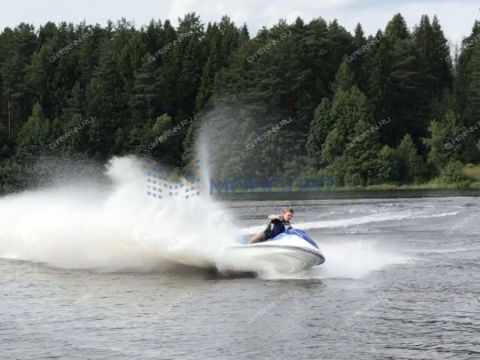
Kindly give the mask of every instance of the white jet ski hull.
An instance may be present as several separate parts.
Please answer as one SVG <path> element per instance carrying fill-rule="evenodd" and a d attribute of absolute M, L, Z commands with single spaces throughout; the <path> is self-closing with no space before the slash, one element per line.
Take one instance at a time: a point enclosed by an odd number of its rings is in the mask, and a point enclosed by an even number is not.
<path fill-rule="evenodd" d="M 324 263 L 325 259 L 320 250 L 302 239 L 294 235 L 284 235 L 281 239 L 251 244 L 240 245 L 229 247 L 227 252 L 231 260 L 236 260 L 235 262 L 241 269 L 236 270 L 260 272 L 272 270 L 278 273 L 285 274 L 291 274 L 307 270 L 313 267 Z"/>

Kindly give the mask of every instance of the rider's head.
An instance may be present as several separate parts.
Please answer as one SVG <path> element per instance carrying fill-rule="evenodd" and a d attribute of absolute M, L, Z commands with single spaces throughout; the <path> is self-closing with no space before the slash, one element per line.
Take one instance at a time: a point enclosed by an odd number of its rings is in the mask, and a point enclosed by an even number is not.
<path fill-rule="evenodd" d="M 293 218 L 293 214 L 294 212 L 292 208 L 284 208 L 283 211 L 283 216 L 284 220 L 289 221 Z"/>

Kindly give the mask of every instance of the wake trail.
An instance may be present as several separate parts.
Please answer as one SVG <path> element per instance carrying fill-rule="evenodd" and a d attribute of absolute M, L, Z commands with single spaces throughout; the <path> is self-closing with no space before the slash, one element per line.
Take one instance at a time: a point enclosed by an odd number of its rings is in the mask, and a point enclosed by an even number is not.
<path fill-rule="evenodd" d="M 295 223 L 294 226 L 303 230 L 331 228 L 339 228 L 346 227 L 391 221 L 430 218 L 453 216 L 459 214 L 459 211 L 436 214 L 425 214 L 424 211 L 413 211 L 409 210 L 395 213 L 380 213 L 364 216 L 330 220 L 323 220 L 304 222 Z M 242 228 L 242 233 L 247 234 L 253 233 L 261 231 L 265 228 L 265 224 L 261 226 L 254 226 Z"/>

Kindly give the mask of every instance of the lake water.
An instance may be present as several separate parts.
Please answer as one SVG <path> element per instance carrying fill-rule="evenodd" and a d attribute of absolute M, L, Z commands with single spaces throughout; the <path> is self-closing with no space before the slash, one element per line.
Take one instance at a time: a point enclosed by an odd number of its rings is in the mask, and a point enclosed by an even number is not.
<path fill-rule="evenodd" d="M 226 277 L 193 267 L 171 266 L 146 271 L 77 269 L 41 261 L 4 255 L 0 262 L 0 359 L 285 359 L 480 359 L 480 202 L 476 197 L 441 197 L 436 198 L 358 199 L 353 200 L 247 201 L 227 202 L 226 206 L 245 232 L 252 232 L 264 226 L 266 216 L 287 204 L 295 209 L 294 225 L 309 232 L 319 244 L 326 257 L 326 264 L 294 278 Z M 22 249 L 32 245 L 37 235 L 31 235 L 31 242 L 22 242 Z M 77 245 L 78 257 L 82 257 L 82 247 Z"/>

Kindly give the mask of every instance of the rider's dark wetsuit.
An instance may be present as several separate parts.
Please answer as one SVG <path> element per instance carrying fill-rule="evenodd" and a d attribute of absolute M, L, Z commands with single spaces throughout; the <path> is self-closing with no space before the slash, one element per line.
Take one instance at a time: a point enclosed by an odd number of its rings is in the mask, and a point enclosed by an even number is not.
<path fill-rule="evenodd" d="M 271 220 L 270 224 L 268 225 L 264 232 L 265 236 L 265 240 L 271 239 L 291 228 L 291 224 L 282 217 L 282 221 L 277 219 Z"/>

